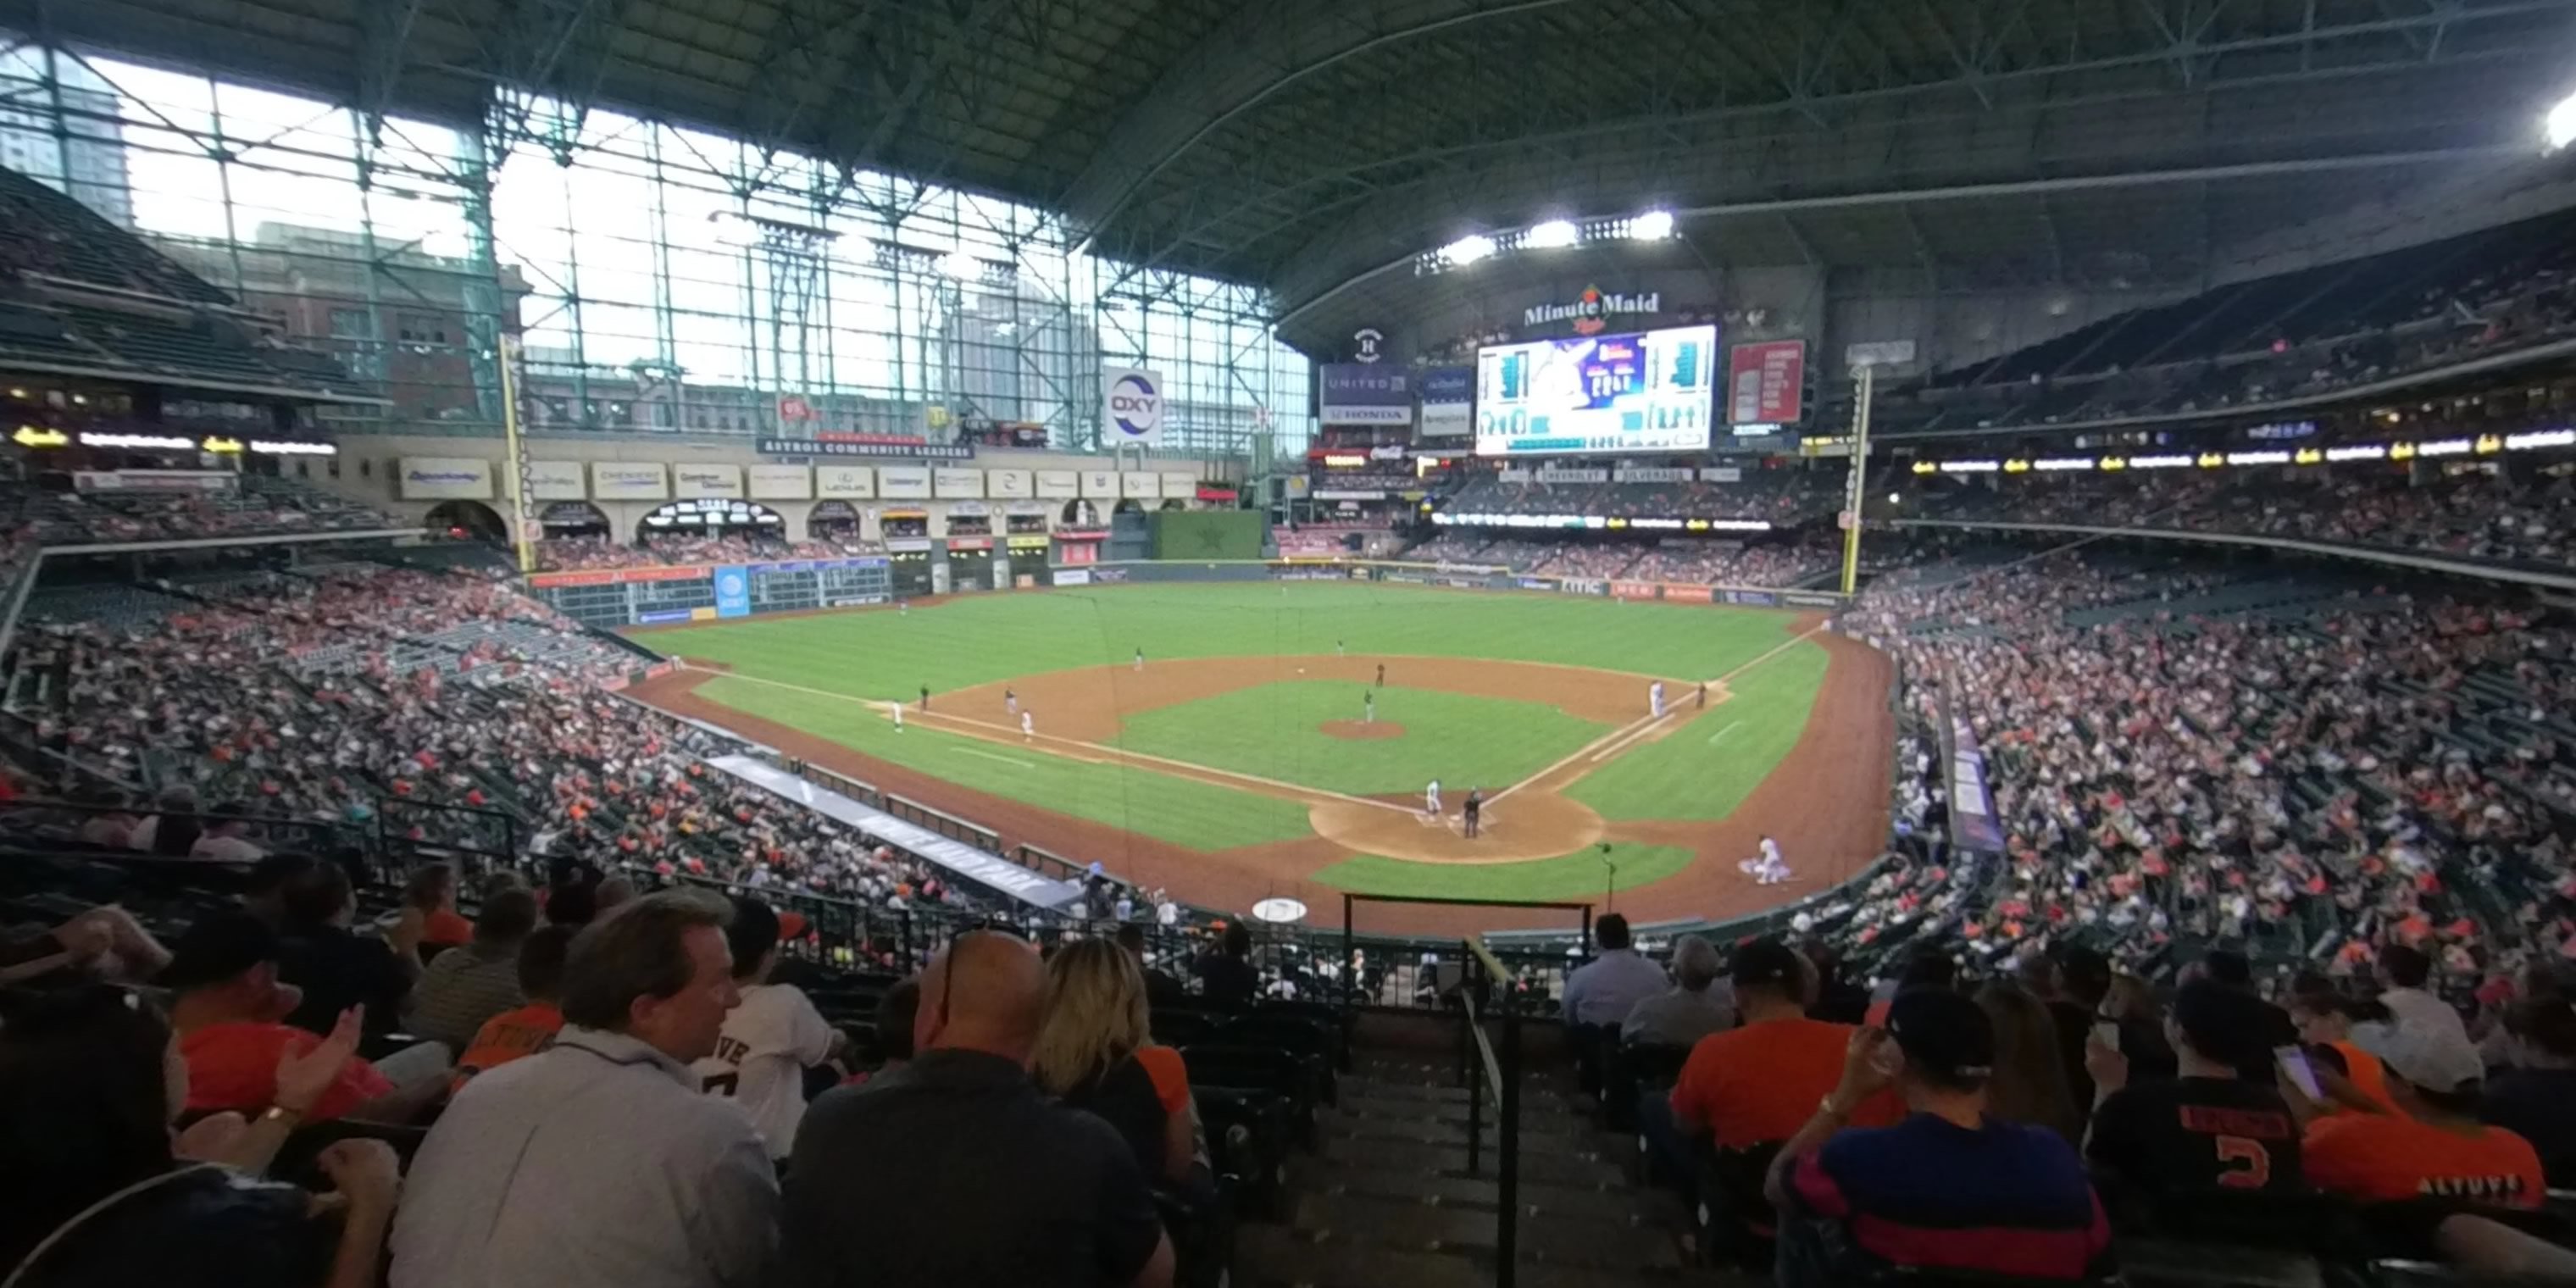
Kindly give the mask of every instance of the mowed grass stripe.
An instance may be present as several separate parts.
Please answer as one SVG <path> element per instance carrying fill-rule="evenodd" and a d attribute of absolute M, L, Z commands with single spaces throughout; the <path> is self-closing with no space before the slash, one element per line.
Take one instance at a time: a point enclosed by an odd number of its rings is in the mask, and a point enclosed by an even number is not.
<path fill-rule="evenodd" d="M 1292 802 L 1156 773 L 1070 759 L 1036 750 L 998 753 L 981 741 L 914 724 L 898 735 L 881 709 L 856 701 L 840 701 L 719 675 L 700 684 L 698 693 L 712 701 L 803 731 L 918 772 L 980 791 L 1141 834 L 1176 845 L 1208 851 L 1312 836 L 1304 808 Z"/>
<path fill-rule="evenodd" d="M 1659 741 L 1638 743 L 1576 782 L 1567 795 L 1610 820 L 1716 821 L 1728 817 L 1798 743 L 1831 659 L 1821 644 L 1801 642 L 1728 681 L 1733 696 L 1698 725 L 1721 718 L 1726 724 L 1711 736 L 1696 736 L 1689 728 Z"/>
<path fill-rule="evenodd" d="M 1328 655 L 1340 644 L 1352 653 L 1493 659 L 1581 666 L 1690 680 L 1719 676 L 1787 640 L 1794 614 L 1733 608 L 1627 603 L 1601 598 L 1543 594 L 1477 594 L 1371 584 L 1266 584 L 1139 587 L 975 595 L 912 613 L 879 611 L 746 621 L 651 632 L 640 637 L 658 650 L 721 662 L 742 673 L 877 699 L 912 697 L 924 683 L 937 692 L 1043 672 L 1129 663 L 1140 646 L 1149 658 Z"/>
<path fill-rule="evenodd" d="M 1557 901 L 1596 900 L 1608 889 L 1624 889 L 1661 880 L 1685 869 L 1694 857 L 1688 848 L 1613 843 L 1608 857 L 1615 868 L 1615 881 L 1599 850 L 1587 850 L 1554 858 L 1519 863 L 1479 865 L 1406 861 L 1373 856 L 1356 857 L 1320 870 L 1308 879 L 1353 893 L 1411 897 Z"/>
<path fill-rule="evenodd" d="M 1529 775 L 1609 731 L 1610 727 L 1541 703 L 1394 686 L 1379 691 L 1348 682 L 1281 681 L 1139 713 L 1126 719 L 1117 745 L 1165 758 L 1355 795 L 1419 792 L 1435 777 L 1455 796 L 1481 784 L 1489 793 Z M 1338 738 L 1320 731 L 1325 721 L 1361 719 L 1363 692 L 1375 692 L 1377 720 L 1403 726 L 1401 737 L 1372 740 Z"/>

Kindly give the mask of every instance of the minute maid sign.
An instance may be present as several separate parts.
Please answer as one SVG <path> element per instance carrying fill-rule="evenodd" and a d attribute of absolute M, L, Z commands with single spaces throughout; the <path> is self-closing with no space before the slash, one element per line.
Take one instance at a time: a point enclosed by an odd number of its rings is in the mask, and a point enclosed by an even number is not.
<path fill-rule="evenodd" d="M 1622 315 L 1651 314 L 1660 312 L 1660 291 L 1631 294 L 1604 293 L 1596 286 L 1589 286 L 1572 302 L 1530 306 L 1525 313 L 1525 325 L 1536 326 L 1569 320 L 1576 334 L 1591 335 L 1605 330 L 1607 317 Z"/>

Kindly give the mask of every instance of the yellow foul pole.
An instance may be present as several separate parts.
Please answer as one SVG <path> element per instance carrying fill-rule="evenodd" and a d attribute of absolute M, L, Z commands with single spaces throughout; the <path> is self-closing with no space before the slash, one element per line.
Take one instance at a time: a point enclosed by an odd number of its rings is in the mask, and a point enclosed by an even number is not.
<path fill-rule="evenodd" d="M 1845 525 L 1844 553 L 1840 589 L 1846 597 L 1855 593 L 1856 587 L 1866 493 L 1866 475 L 1874 366 L 1861 365 L 1856 376 L 1855 409 L 1850 437 L 1850 472 L 1844 516 Z"/>
<path fill-rule="evenodd" d="M 534 527 L 526 493 L 526 454 L 521 441 L 516 368 L 521 355 L 518 337 L 505 335 L 500 340 L 500 367 L 506 452 L 502 472 L 507 482 L 511 513 L 511 529 L 520 572 L 525 575 L 535 572 L 535 555 L 530 533 Z"/>

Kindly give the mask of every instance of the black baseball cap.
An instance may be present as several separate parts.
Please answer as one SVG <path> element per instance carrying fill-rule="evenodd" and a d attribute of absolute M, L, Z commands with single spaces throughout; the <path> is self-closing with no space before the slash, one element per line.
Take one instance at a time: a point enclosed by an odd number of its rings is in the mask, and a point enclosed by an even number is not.
<path fill-rule="evenodd" d="M 1949 989 L 1923 988 L 1901 992 L 1892 1001 L 1885 1026 L 1912 1067 L 1947 1081 L 1979 1081 L 1991 1076 L 1996 1053 L 1992 1022 L 1982 1007 L 1971 999 Z"/>
<path fill-rule="evenodd" d="M 1796 952 L 1778 939 L 1765 937 L 1746 941 L 1736 947 L 1730 963 L 1729 974 L 1736 988 L 1767 985 L 1785 987 L 1794 994 L 1804 988 L 1804 972 L 1801 958 Z"/>
<path fill-rule="evenodd" d="M 2269 1007 L 2257 997 L 2215 980 L 2202 979 L 2183 986 L 2176 994 L 2172 1014 L 2187 1043 L 2208 1059 L 2242 1067 L 2260 1060 L 2268 1051 L 2277 1029 L 2267 1012 Z"/>
<path fill-rule="evenodd" d="M 278 936 L 267 924 L 247 912 L 229 911 L 202 918 L 188 927 L 174 946 L 172 959 L 152 982 L 171 990 L 184 990 L 232 979 L 264 963 L 277 961 L 279 953 Z"/>

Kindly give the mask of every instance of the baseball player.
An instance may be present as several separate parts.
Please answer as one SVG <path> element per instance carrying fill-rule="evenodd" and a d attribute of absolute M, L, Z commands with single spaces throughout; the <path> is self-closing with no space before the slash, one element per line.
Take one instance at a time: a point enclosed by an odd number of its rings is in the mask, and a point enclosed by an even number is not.
<path fill-rule="evenodd" d="M 1345 646 L 1344 641 L 1337 639 L 1336 644 L 1336 657 L 1345 656 Z"/>
<path fill-rule="evenodd" d="M 899 701 L 888 704 L 892 715 L 894 728 L 897 733 L 901 733 L 904 727 L 902 707 Z"/>
<path fill-rule="evenodd" d="M 1436 820 L 1443 816 L 1439 779 L 1434 778 L 1426 785 L 1424 812 L 1429 819 Z"/>
<path fill-rule="evenodd" d="M 1650 705 L 1652 717 L 1661 718 L 1665 712 L 1665 689 L 1662 681 L 1658 680 L 1650 685 Z"/>
<path fill-rule="evenodd" d="M 1381 689 L 1384 687 L 1385 674 L 1385 665 L 1381 663 L 1376 666 L 1376 678 L 1375 687 Z"/>
<path fill-rule="evenodd" d="M 1779 847 L 1772 837 L 1765 835 L 1760 840 L 1760 854 L 1739 864 L 1740 870 L 1755 877 L 1758 885 L 1780 884 L 1789 879 L 1791 871 L 1784 861 Z"/>
<path fill-rule="evenodd" d="M 1374 724 L 1374 702 L 1373 691 L 1364 690 L 1363 696 L 1364 710 L 1363 724 Z"/>
<path fill-rule="evenodd" d="M 1033 712 L 1023 711 L 1020 715 L 1020 724 L 1025 740 L 1033 739 Z"/>
<path fill-rule="evenodd" d="M 1145 663 L 1145 658 L 1140 646 L 1135 651 L 1133 665 L 1134 670 L 1140 673 Z"/>
<path fill-rule="evenodd" d="M 1480 832 L 1482 805 L 1481 788 L 1471 786 L 1470 792 L 1465 799 L 1463 806 L 1464 835 L 1470 839 L 1478 837 Z"/>
<path fill-rule="evenodd" d="M 1701 709 L 1705 708 L 1707 693 L 1707 686 L 1705 682 L 1700 682 L 1696 688 L 1696 706 Z"/>
<path fill-rule="evenodd" d="M 1019 709 L 1015 691 L 1006 687 L 1005 700 L 1006 712 L 1012 715 L 1018 715 Z"/>
<path fill-rule="evenodd" d="M 926 713 L 931 695 L 926 684 L 920 687 L 919 693 L 920 709 Z"/>

